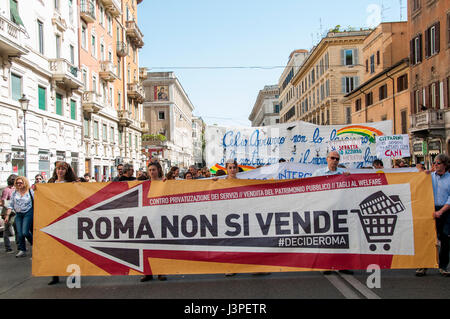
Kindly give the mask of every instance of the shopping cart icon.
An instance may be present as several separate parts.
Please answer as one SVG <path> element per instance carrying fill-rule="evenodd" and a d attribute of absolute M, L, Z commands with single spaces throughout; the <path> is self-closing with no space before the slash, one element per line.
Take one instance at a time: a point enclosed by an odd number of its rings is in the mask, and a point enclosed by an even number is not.
<path fill-rule="evenodd" d="M 371 195 L 359 204 L 360 209 L 351 210 L 352 214 L 357 212 L 368 243 L 370 243 L 369 249 L 374 252 L 377 248 L 376 244 L 380 244 L 384 243 L 383 249 L 387 251 L 391 248 L 390 243 L 392 239 L 397 221 L 398 213 L 405 211 L 405 208 L 398 195 L 389 196 L 385 195 L 381 190 Z"/>

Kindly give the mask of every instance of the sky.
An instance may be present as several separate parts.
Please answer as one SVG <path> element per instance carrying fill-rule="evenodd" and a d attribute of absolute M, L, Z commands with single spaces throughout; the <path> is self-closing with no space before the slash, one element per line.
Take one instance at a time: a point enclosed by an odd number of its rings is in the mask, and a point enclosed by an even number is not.
<path fill-rule="evenodd" d="M 407 0 L 318 0 L 314 1 L 294 0 L 269 1 L 265 0 L 172 0 L 158 1 L 144 0 L 138 7 L 138 25 L 144 36 L 144 46 L 140 52 L 140 67 L 147 67 L 149 72 L 173 71 L 179 80 L 194 107 L 194 115 L 201 116 L 207 125 L 232 126 L 252 126 L 248 119 L 260 90 L 266 85 L 277 84 L 292 51 L 299 49 L 309 50 L 318 43 L 328 30 L 340 24 L 341 29 L 374 27 L 381 22 L 407 21 Z"/>

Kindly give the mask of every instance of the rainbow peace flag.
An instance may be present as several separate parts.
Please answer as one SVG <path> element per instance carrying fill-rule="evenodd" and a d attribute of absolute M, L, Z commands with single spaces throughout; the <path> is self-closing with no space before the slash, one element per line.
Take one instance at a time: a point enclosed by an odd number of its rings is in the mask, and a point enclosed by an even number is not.
<path fill-rule="evenodd" d="M 216 163 L 215 165 L 210 168 L 210 172 L 215 175 L 218 170 L 222 170 L 226 172 L 227 174 L 227 170 L 223 167 L 220 165 Z M 238 167 L 242 168 L 243 171 L 247 171 L 255 169 L 255 167 L 244 165 L 238 165 Z"/>
<path fill-rule="evenodd" d="M 363 136 L 368 138 L 368 139 L 371 143 L 375 143 L 375 137 L 384 135 L 382 132 L 372 127 L 365 126 L 359 125 L 351 125 L 338 130 L 337 132 L 337 136 L 343 135 L 346 134 L 355 134 Z"/>

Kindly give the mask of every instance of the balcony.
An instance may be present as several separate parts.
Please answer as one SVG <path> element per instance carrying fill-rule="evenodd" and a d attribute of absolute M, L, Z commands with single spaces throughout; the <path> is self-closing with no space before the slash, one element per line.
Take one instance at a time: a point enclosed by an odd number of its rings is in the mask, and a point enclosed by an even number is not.
<path fill-rule="evenodd" d="M 20 26 L 14 23 L 5 17 L 0 14 L 0 51 L 4 56 L 15 57 L 19 57 L 29 52 L 25 47 L 24 36 L 24 32 Z"/>
<path fill-rule="evenodd" d="M 144 91 L 142 85 L 141 85 L 138 83 L 128 83 L 127 86 L 127 94 L 129 98 L 134 99 L 139 103 L 143 103 L 144 99 Z"/>
<path fill-rule="evenodd" d="M 148 123 L 145 121 L 141 121 L 140 124 L 141 130 L 143 135 L 144 134 L 148 134 L 150 131 Z"/>
<path fill-rule="evenodd" d="M 116 45 L 116 52 L 117 56 L 122 57 L 123 57 L 127 56 L 129 51 L 126 43 L 121 41 L 118 41 Z"/>
<path fill-rule="evenodd" d="M 53 59 L 49 60 L 50 68 L 51 73 L 52 71 L 52 80 L 56 82 L 56 84 L 68 89 L 75 90 L 80 88 L 84 85 L 81 80 L 80 72 L 78 72 L 78 68 L 70 63 L 70 62 L 64 59 L 60 58 L 61 59 Z"/>
<path fill-rule="evenodd" d="M 118 78 L 117 75 L 116 68 L 112 62 L 110 61 L 101 61 L 100 66 L 100 70 L 99 74 L 102 79 L 108 82 L 112 82 L 114 81 Z"/>
<path fill-rule="evenodd" d="M 411 125 L 410 132 L 416 132 L 426 130 L 441 129 L 445 129 L 445 110 L 435 110 L 431 109 L 415 114 L 411 114 Z"/>
<path fill-rule="evenodd" d="M 141 48 L 144 46 L 143 37 L 144 37 L 142 33 L 138 27 L 136 22 L 134 21 L 126 21 L 126 34 L 130 39 L 131 41 L 136 47 Z"/>
<path fill-rule="evenodd" d="M 147 79 L 147 68 L 142 67 L 140 68 L 139 69 L 139 78 L 141 81 Z"/>
<path fill-rule="evenodd" d="M 93 91 L 88 91 L 83 93 L 82 100 L 82 107 L 84 112 L 89 114 L 92 113 L 96 113 L 100 112 L 103 108 L 103 104 L 102 97 L 95 92 Z"/>
<path fill-rule="evenodd" d="M 92 23 L 96 20 L 95 9 L 95 5 L 93 2 L 85 0 L 81 0 L 80 11 L 80 15 L 82 19 L 86 21 L 86 23 Z"/>
<path fill-rule="evenodd" d="M 120 0 L 100 0 L 103 4 L 107 12 L 109 12 L 113 17 L 117 17 L 121 15 L 122 13 Z"/>
<path fill-rule="evenodd" d="M 117 110 L 119 121 L 119 126 L 125 127 L 129 127 L 133 122 L 133 121 L 131 117 L 131 112 L 127 110 Z"/>

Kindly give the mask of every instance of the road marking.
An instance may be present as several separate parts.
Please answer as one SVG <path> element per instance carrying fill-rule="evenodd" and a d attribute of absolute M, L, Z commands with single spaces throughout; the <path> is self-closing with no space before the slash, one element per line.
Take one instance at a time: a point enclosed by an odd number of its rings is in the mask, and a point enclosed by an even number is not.
<path fill-rule="evenodd" d="M 370 289 L 368 287 L 364 285 L 358 280 L 353 276 L 351 275 L 339 273 L 339 277 L 340 276 L 344 279 L 357 290 L 364 296 L 368 299 L 382 299 Z"/>
<path fill-rule="evenodd" d="M 346 299 L 361 299 L 361 297 L 343 281 L 340 277 L 335 275 L 336 274 L 331 274 L 329 275 L 325 275 L 325 276 L 331 283 L 334 286 L 343 294 Z"/>

